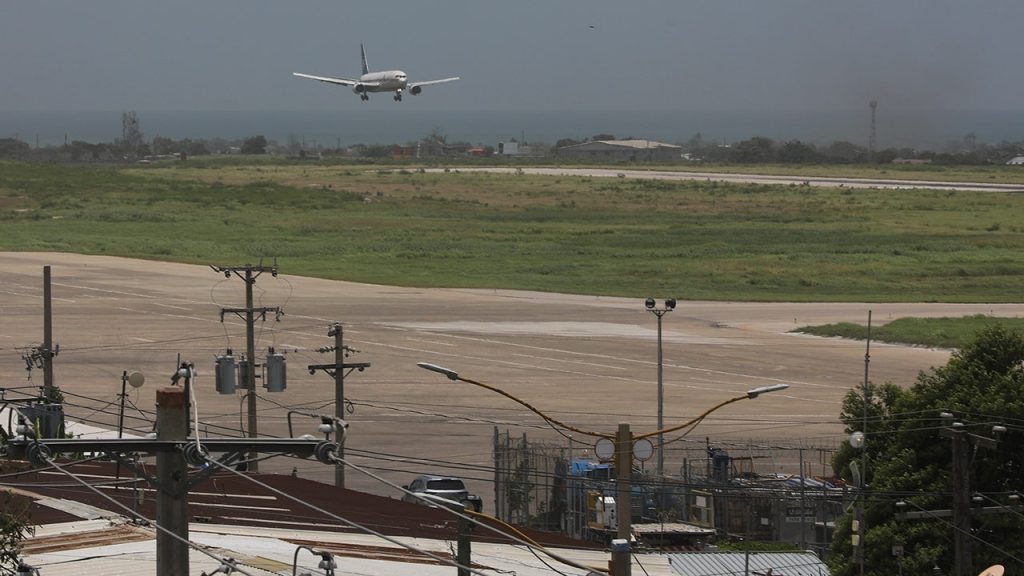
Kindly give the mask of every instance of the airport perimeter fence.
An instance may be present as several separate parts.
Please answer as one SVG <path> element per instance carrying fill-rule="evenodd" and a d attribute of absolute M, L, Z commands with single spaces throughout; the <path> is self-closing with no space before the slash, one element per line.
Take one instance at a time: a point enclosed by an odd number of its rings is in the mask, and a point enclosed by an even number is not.
<path fill-rule="evenodd" d="M 684 522 L 715 529 L 718 533 L 743 535 L 760 539 L 811 542 L 826 540 L 828 535 L 815 534 L 815 523 L 828 522 L 835 517 L 838 505 L 848 497 L 835 481 L 831 461 L 839 446 L 837 441 L 806 440 L 780 445 L 755 440 L 719 442 L 705 439 L 677 441 L 666 445 L 666 477 L 660 478 L 653 474 L 652 461 L 635 463 L 632 504 L 633 522 Z M 610 465 L 596 461 L 589 445 L 529 441 L 526 435 L 517 436 L 494 429 L 494 451 L 496 516 L 515 524 L 560 532 L 583 539 L 602 539 L 611 530 L 595 512 L 595 497 L 616 495 Z M 760 519 L 753 524 L 745 520 L 750 518 Z"/>

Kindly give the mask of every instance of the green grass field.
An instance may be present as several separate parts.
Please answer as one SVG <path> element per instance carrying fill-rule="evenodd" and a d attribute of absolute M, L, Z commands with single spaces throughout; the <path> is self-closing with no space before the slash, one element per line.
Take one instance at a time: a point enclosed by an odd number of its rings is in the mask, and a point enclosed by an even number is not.
<path fill-rule="evenodd" d="M 283 273 L 393 285 L 506 288 L 641 297 L 654 293 L 690 299 L 769 301 L 912 301 L 1019 302 L 1024 269 L 1024 198 L 1014 194 L 831 189 L 794 186 L 458 173 L 420 173 L 415 167 L 280 163 L 234 159 L 125 167 L 0 164 L 0 250 L 61 251 L 197 263 L 239 264 L 277 257 Z"/>
<path fill-rule="evenodd" d="M 1009 329 L 1024 331 L 1024 318 L 1000 318 L 983 315 L 975 315 L 958 318 L 901 318 L 880 326 L 872 327 L 871 338 L 875 341 L 945 348 L 959 348 L 974 338 L 975 334 L 980 330 L 998 323 Z M 840 337 L 850 339 L 867 340 L 867 326 L 853 323 L 834 324 L 802 327 L 793 331 L 795 332 L 827 337 Z"/>

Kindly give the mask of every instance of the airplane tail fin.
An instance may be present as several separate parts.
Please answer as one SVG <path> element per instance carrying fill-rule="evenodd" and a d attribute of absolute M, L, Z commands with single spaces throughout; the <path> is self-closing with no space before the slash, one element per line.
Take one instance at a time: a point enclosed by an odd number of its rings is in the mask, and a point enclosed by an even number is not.
<path fill-rule="evenodd" d="M 360 45 L 361 53 L 362 73 L 364 75 L 369 73 L 365 51 L 365 50 L 362 44 Z"/>

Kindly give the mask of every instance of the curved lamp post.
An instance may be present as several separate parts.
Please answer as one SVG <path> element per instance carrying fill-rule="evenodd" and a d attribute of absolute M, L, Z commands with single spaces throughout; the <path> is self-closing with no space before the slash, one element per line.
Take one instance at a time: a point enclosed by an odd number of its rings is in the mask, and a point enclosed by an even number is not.
<path fill-rule="evenodd" d="M 635 436 L 631 434 L 628 423 L 620 423 L 615 434 L 594 432 L 572 426 L 547 415 L 528 403 L 498 388 L 459 375 L 457 371 L 426 362 L 420 362 L 416 365 L 427 370 L 441 374 L 453 381 L 460 381 L 475 385 L 497 393 L 510 399 L 532 411 L 551 425 L 582 434 L 603 439 L 614 439 L 617 495 L 618 526 L 617 539 L 612 541 L 612 557 L 610 573 L 615 576 L 631 576 L 631 552 L 629 544 L 631 533 L 631 476 L 634 441 L 677 431 L 698 424 L 711 413 L 729 404 L 746 399 L 754 399 L 763 394 L 786 389 L 789 384 L 779 384 L 751 389 L 744 394 L 719 403 L 686 423 L 676 426 L 660 429 Z"/>

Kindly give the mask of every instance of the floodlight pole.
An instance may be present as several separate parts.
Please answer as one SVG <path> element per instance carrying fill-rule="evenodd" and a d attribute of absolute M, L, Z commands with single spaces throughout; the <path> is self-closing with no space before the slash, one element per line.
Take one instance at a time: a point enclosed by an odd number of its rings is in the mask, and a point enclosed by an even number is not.
<path fill-rule="evenodd" d="M 675 299 L 666 300 L 664 308 L 657 308 L 653 298 L 648 298 L 645 302 L 646 309 L 657 317 L 657 341 L 658 345 L 657 362 L 657 430 L 664 429 L 664 412 L 663 407 L 664 401 L 663 378 L 663 358 L 662 317 L 675 308 Z M 657 440 L 658 445 L 657 452 L 657 465 L 656 472 L 659 478 L 664 475 L 664 461 L 663 434 L 659 434 Z"/>

